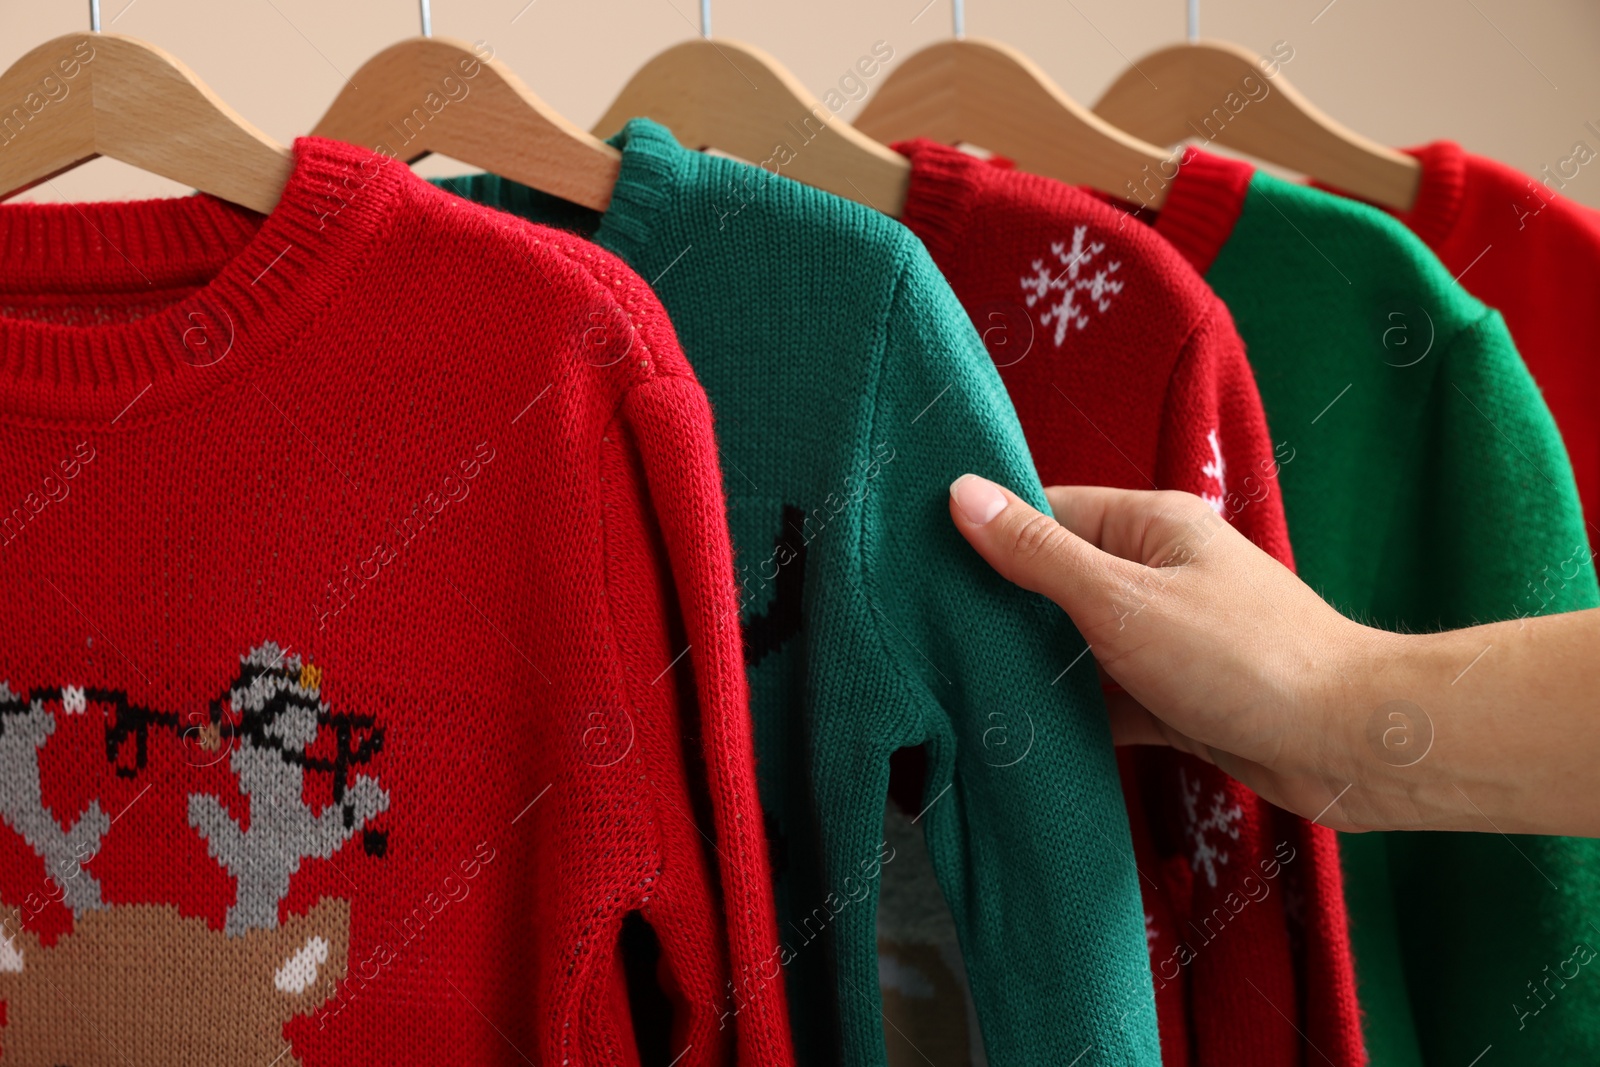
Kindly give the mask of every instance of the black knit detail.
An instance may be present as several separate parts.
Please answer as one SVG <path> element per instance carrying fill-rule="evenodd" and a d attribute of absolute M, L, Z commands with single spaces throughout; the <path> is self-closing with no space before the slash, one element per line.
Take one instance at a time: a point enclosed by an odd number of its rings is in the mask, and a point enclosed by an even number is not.
<path fill-rule="evenodd" d="M 799 506 L 784 504 L 780 529 L 774 540 L 774 557 L 788 560 L 779 567 L 773 582 L 775 593 L 765 612 L 751 616 L 743 622 L 745 661 L 748 667 L 755 667 L 769 654 L 779 649 L 801 631 L 806 553 L 806 541 L 801 532 L 807 516 Z"/>

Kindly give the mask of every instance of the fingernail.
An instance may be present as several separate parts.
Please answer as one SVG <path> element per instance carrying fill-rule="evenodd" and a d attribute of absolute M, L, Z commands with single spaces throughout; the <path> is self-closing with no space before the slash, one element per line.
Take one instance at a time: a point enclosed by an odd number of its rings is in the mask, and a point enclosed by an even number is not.
<path fill-rule="evenodd" d="M 968 522 L 977 526 L 985 525 L 997 516 L 1007 505 L 1006 498 L 996 484 L 973 474 L 965 474 L 952 483 L 950 492 L 958 507 Z"/>

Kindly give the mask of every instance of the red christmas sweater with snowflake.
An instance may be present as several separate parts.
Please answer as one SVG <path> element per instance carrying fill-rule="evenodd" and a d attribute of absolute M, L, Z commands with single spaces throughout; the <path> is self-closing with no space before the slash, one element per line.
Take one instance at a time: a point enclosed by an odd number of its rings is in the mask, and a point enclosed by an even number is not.
<path fill-rule="evenodd" d="M 266 218 L 203 196 L 140 203 L 0 206 L 0 754 L 0 1064 L 613 1064 L 639 1061 L 628 987 L 655 981 L 676 1010 L 656 1054 L 695 1064 L 792 1063 L 782 996 L 733 1009 L 728 976 L 775 955 L 777 941 L 754 774 L 734 579 L 710 410 L 655 297 L 617 258 L 576 238 L 484 210 L 418 180 L 403 165 L 333 142 L 302 139 L 282 203 Z M 644 921 L 660 946 L 655 974 L 629 974 L 619 942 Z"/>
<path fill-rule="evenodd" d="M 914 166 L 903 220 L 923 241 L 971 316 L 1004 378 L 1044 483 L 1175 489 L 1198 493 L 1222 516 L 1285 564 L 1293 564 L 1276 474 L 1288 456 L 1276 455 L 1245 353 L 1227 310 L 1183 257 L 1152 230 L 1081 190 L 923 140 L 897 145 Z M 1356 1000 L 1334 833 L 1276 808 L 1206 763 L 1168 750 L 1134 748 L 1119 755 L 1142 881 L 1165 1064 L 1282 1065 L 1309 1059 L 1308 1041 L 1342 1065 L 1362 1062 L 1361 1049 L 1333 1042 L 1334 1035 L 1358 1033 Z M 1126 625 L 1137 625 L 1138 605 L 1160 589 L 1127 591 Z"/>
<path fill-rule="evenodd" d="M 1498 162 L 1466 152 L 1455 142 L 1442 141 L 1407 150 L 1423 165 L 1420 186 L 1412 208 L 1395 216 L 1418 235 L 1471 294 L 1500 312 L 1557 423 L 1569 455 L 1592 541 L 1600 540 L 1600 341 L 1600 212 L 1569 200 L 1560 193 L 1597 154 L 1584 142 L 1575 143 L 1571 155 L 1532 178 Z M 1591 123 L 1586 130 L 1600 138 L 1600 129 Z"/>

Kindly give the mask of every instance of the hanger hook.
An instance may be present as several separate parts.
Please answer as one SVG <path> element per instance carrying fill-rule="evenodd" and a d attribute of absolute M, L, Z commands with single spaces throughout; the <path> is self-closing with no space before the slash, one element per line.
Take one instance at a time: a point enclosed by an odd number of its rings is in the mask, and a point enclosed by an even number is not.
<path fill-rule="evenodd" d="M 1198 43 L 1199 36 L 1199 0 L 1188 0 L 1187 7 L 1187 39 L 1190 44 Z"/>
<path fill-rule="evenodd" d="M 958 40 L 963 39 L 965 34 L 964 0 L 952 0 L 952 28 L 954 38 Z"/>
<path fill-rule="evenodd" d="M 421 35 L 426 38 L 432 37 L 431 12 L 431 5 L 430 0 L 419 0 Z"/>
<path fill-rule="evenodd" d="M 91 32 L 97 33 L 101 31 L 101 13 L 99 0 L 90 0 L 90 22 Z"/>
<path fill-rule="evenodd" d="M 701 36 L 704 38 L 711 38 L 711 0 L 701 0 L 700 5 L 700 16 Z"/>

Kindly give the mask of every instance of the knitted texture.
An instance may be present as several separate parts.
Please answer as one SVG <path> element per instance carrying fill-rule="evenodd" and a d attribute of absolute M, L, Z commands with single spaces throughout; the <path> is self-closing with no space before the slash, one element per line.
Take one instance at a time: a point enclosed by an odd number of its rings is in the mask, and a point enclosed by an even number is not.
<path fill-rule="evenodd" d="M 784 1014 L 757 1003 L 725 1025 L 729 970 L 769 956 L 777 947 L 737 630 L 722 623 L 738 607 L 709 407 L 649 289 L 612 255 L 577 239 L 462 203 L 377 155 L 305 138 L 280 205 L 265 219 L 206 196 L 144 203 L 0 206 L 0 573 L 8 637 L 0 654 L 0 1062 L 27 1064 L 637 1063 L 618 933 L 631 913 L 655 928 L 681 1063 L 792 1063 Z"/>
<path fill-rule="evenodd" d="M 1156 227 L 1210 267 L 1205 277 L 1226 302 L 1245 342 L 1274 435 L 1293 452 L 1280 460 L 1284 502 L 1301 575 L 1345 614 L 1385 628 L 1419 631 L 1591 607 L 1600 601 L 1570 466 L 1552 419 L 1497 313 L 1470 297 L 1414 234 L 1376 209 L 1251 171 L 1246 165 L 1197 152 L 1180 168 Z M 1470 1063 L 1490 1045 L 1509 1062 L 1592 1063 L 1600 1054 L 1600 984 L 1568 983 L 1541 1019 L 1526 1016 L 1540 1005 L 1530 990 L 1597 935 L 1586 923 L 1600 904 L 1600 841 L 1499 836 L 1486 821 L 1481 834 L 1402 833 L 1341 836 L 1353 944 L 1369 1052 L 1375 1064 Z M 1376 707 L 1373 758 L 1400 765 L 1425 756 L 1435 727 L 1422 708 L 1393 717 Z M 1230 224 L 1210 244 L 1193 239 L 1220 219 Z"/>
<path fill-rule="evenodd" d="M 1103 704 L 1084 643 L 1058 609 L 1000 579 L 965 545 L 948 517 L 948 484 L 966 470 L 1005 482 L 1040 507 L 1045 503 L 1012 407 L 972 325 L 914 236 L 885 216 L 732 159 L 684 150 L 663 127 L 636 119 L 613 141 L 623 149 L 621 172 L 608 213 L 581 219 L 532 192 L 488 176 L 445 183 L 480 201 L 581 226 L 652 282 L 716 411 L 740 577 L 761 790 L 773 847 L 782 948 L 801 1063 L 882 1064 L 886 1058 L 874 924 L 882 868 L 899 861 L 883 830 L 892 751 L 926 745 L 929 771 L 917 821 L 959 934 L 990 1062 L 1010 1064 L 1156 1064 L 1159 1051 L 1137 884 Z M 736 995 L 747 1008 L 775 995 L 758 974 L 741 975 Z"/>
<path fill-rule="evenodd" d="M 1501 313 L 1562 434 L 1593 540 L 1600 535 L 1600 366 L 1592 339 L 1600 328 L 1600 214 L 1559 194 L 1572 175 L 1565 173 L 1594 157 L 1586 147 L 1587 158 L 1564 160 L 1556 174 L 1547 166 L 1538 181 L 1495 161 L 1467 153 L 1455 142 L 1441 141 L 1407 151 L 1422 163 L 1422 176 L 1415 205 L 1396 216 L 1428 244 L 1452 275 L 1472 294 Z"/>
<path fill-rule="evenodd" d="M 978 327 L 1012 397 L 1044 484 L 1091 484 L 1193 491 L 1279 561 L 1292 566 L 1273 447 L 1245 353 L 1226 309 L 1187 260 L 1158 235 L 1080 189 L 975 159 L 954 149 L 921 140 L 895 146 L 914 162 L 904 221 L 922 240 Z M 1332 832 L 1277 809 L 1209 764 L 1188 755 L 1140 747 L 1120 753 L 1138 855 L 1165 1064 L 1269 1065 L 1300 1061 L 1308 1039 L 1337 1065 L 1363 1062 L 1336 841 Z M 1133 625 L 1144 600 L 1162 595 L 1154 587 L 1128 591 L 1114 625 Z M 1198 554 L 1214 531 L 1196 529 L 1189 550 Z"/>

